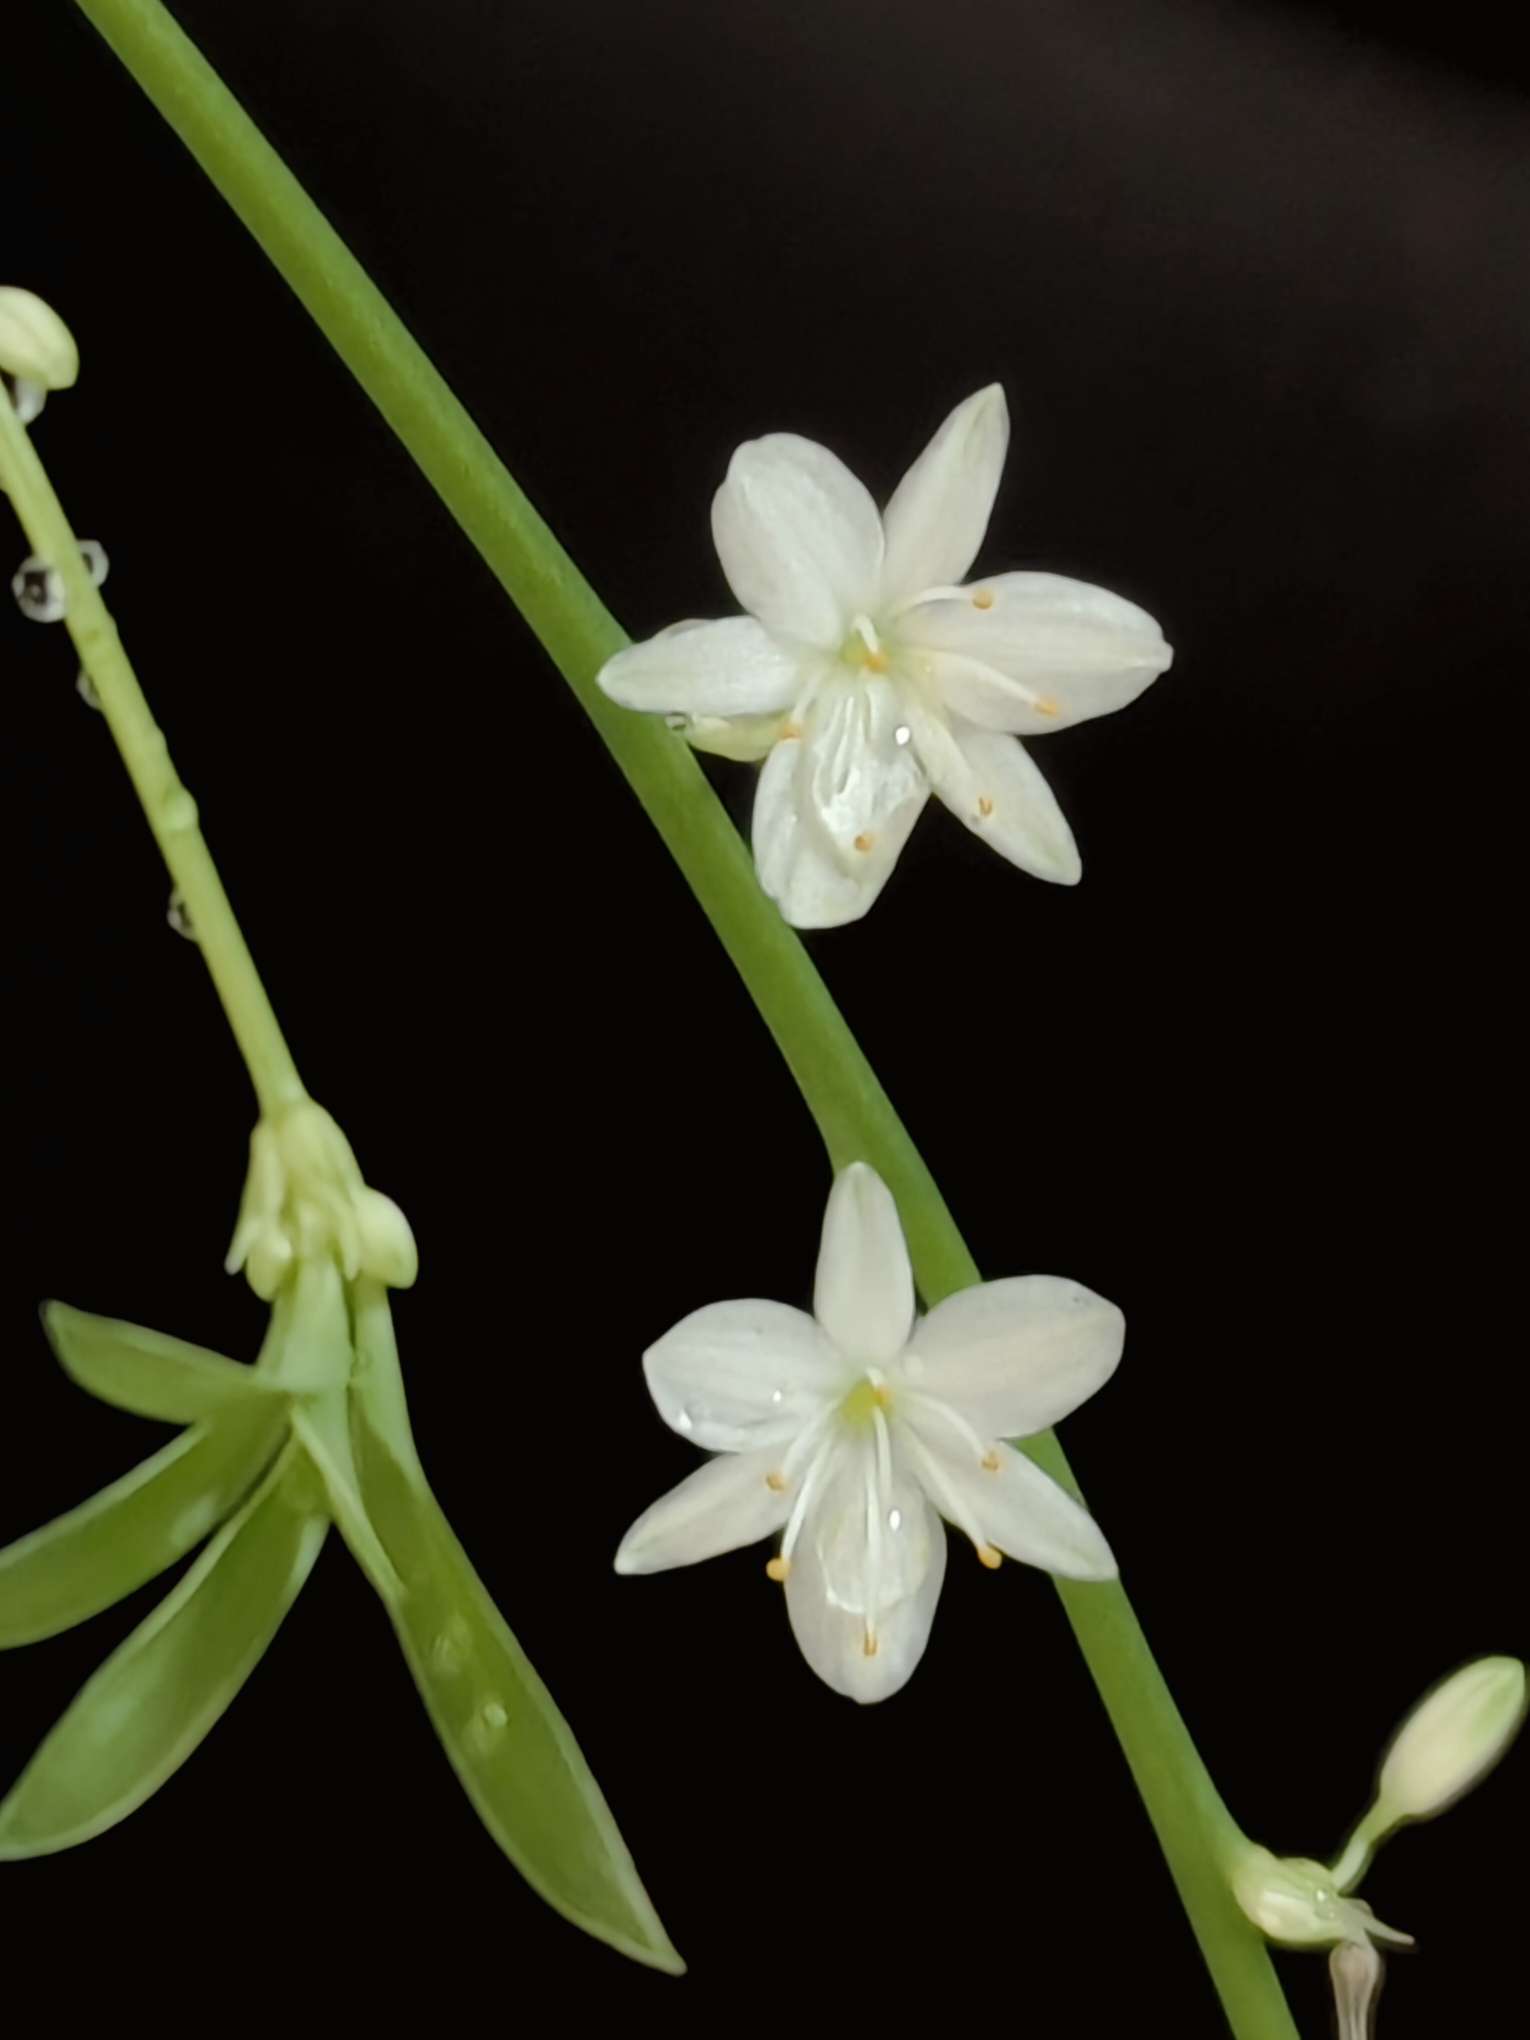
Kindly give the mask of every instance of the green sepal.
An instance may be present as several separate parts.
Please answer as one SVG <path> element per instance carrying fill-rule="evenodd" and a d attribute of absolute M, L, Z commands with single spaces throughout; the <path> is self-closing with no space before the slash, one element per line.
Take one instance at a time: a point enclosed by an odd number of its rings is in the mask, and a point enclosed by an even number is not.
<path fill-rule="evenodd" d="M 102 1401 L 133 1414 L 177 1424 L 192 1424 L 233 1409 L 271 1403 L 283 1390 L 270 1375 L 165 1334 L 125 1322 L 92 1315 L 52 1301 L 42 1308 L 44 1328 L 62 1367 L 82 1388 Z"/>
<path fill-rule="evenodd" d="M 317 1505 L 312 1474 L 296 1444 L 289 1445 L 259 1487 L 167 1597 L 85 1684 L 0 1805 L 0 1861 L 51 1853 L 94 1838 L 135 1810 L 181 1766 L 228 1707 L 265 1651 L 314 1564 L 329 1524 Z"/>
<path fill-rule="evenodd" d="M 185 1556 L 217 1527 L 251 1490 L 276 1453 L 286 1427 L 286 1403 L 261 1404 L 190 1429 L 91 1498 L 0 1551 L 0 1649 L 35 1642 L 60 1633 L 115 1604 Z"/>
<path fill-rule="evenodd" d="M 565 1721 L 472 1567 L 424 1480 L 410 1431 L 386 1296 L 376 1285 L 362 1284 L 357 1291 L 357 1357 L 351 1397 L 352 1427 L 362 1498 L 405 1591 L 387 1605 L 407 1661 L 450 1763 L 491 1836 L 539 1895 L 572 1923 L 636 1960 L 675 1974 L 685 1966 L 664 1931 L 598 1786 Z"/>

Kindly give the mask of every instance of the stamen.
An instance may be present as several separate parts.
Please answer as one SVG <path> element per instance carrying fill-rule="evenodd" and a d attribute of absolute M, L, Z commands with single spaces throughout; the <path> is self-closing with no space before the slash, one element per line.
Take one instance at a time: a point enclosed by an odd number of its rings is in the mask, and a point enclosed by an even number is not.
<path fill-rule="evenodd" d="M 989 797 L 985 795 L 978 797 L 977 806 L 979 815 L 985 819 L 991 816 L 994 810 L 994 801 Z"/>
<path fill-rule="evenodd" d="M 987 1472 L 998 1472 L 1001 1464 L 1000 1458 L 997 1452 L 991 1450 L 984 1454 L 980 1462 L 981 1467 Z"/>
<path fill-rule="evenodd" d="M 777 1583 L 784 1583 L 789 1576 L 791 1569 L 791 1562 L 789 1558 L 778 1556 L 768 1560 L 765 1568 L 768 1578 Z"/>
<path fill-rule="evenodd" d="M 991 609 L 995 599 L 992 591 L 985 589 L 979 589 L 972 594 L 971 600 L 974 607 L 984 611 Z"/>
<path fill-rule="evenodd" d="M 854 848 L 859 852 L 868 853 L 873 847 L 875 839 L 872 834 L 864 832 L 856 835 L 853 841 Z"/>
<path fill-rule="evenodd" d="M 772 1492 L 781 1493 L 785 1491 L 787 1486 L 787 1482 L 782 1472 L 770 1472 L 765 1475 L 765 1484 Z"/>
<path fill-rule="evenodd" d="M 977 1549 L 977 1555 L 981 1563 L 990 1570 L 996 1569 L 1002 1564 L 1002 1555 L 994 1546 L 987 1544 L 980 1544 Z"/>
<path fill-rule="evenodd" d="M 828 1466 L 833 1460 L 837 1441 L 832 1433 L 821 1439 L 803 1477 L 784 1533 L 781 1556 L 783 1561 L 789 1563 L 812 1499 L 821 1483 Z M 822 1420 L 818 1429 L 826 1428 L 826 1420 Z"/>
<path fill-rule="evenodd" d="M 890 668 L 890 661 L 886 653 L 878 649 L 867 653 L 863 662 L 865 667 L 877 673 L 886 673 Z"/>
<path fill-rule="evenodd" d="M 918 1458 L 922 1465 L 921 1482 L 937 1502 L 941 1513 L 967 1537 L 981 1554 L 984 1549 L 991 1549 L 976 1520 L 960 1496 L 954 1491 L 931 1450 L 911 1426 L 905 1426 L 902 1437 L 904 1448 Z"/>
<path fill-rule="evenodd" d="M 863 1654 L 869 1658 L 877 1655 L 879 1647 L 877 1635 L 873 1626 L 868 1623 L 865 1629 L 863 1644 Z"/>
<path fill-rule="evenodd" d="M 1042 697 L 1034 700 L 1032 706 L 1038 714 L 1049 717 L 1054 717 L 1060 714 L 1060 705 L 1055 701 L 1049 698 Z"/>
<path fill-rule="evenodd" d="M 991 1445 L 984 1442 L 957 1412 L 943 1400 L 926 1392 L 905 1387 L 899 1390 L 904 1400 L 941 1419 L 967 1444 L 980 1464 L 986 1464 L 989 1457 L 994 1457 Z"/>
<path fill-rule="evenodd" d="M 801 726 L 795 722 L 788 722 L 782 727 L 779 741 L 800 740 L 803 734 Z"/>

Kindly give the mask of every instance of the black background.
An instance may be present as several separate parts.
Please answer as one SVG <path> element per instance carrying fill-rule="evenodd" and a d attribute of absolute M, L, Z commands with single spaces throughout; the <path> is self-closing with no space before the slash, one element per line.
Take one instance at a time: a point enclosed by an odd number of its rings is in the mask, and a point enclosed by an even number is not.
<path fill-rule="evenodd" d="M 1277 1851 L 1323 1854 L 1361 1807 L 1381 1740 L 1416 1692 L 1470 1654 L 1524 1647 L 1518 1376 L 1520 828 L 1530 489 L 1530 114 L 1525 43 L 1485 8 L 1436 9 L 1418 31 L 1387 10 L 1151 4 L 754 5 L 184 0 L 179 13 L 384 287 L 629 630 L 731 607 L 708 541 L 709 495 L 740 438 L 786 428 L 828 441 L 883 495 L 951 404 L 994 377 L 1009 389 L 1014 448 L 984 562 L 1081 574 L 1145 603 L 1178 648 L 1176 666 L 1134 709 L 1038 745 L 1086 860 L 1074 892 L 1026 880 L 932 808 L 871 919 L 810 943 L 990 1273 L 1067 1272 L 1125 1307 L 1127 1360 L 1064 1435 L 1172 1686 L 1235 1814 Z M 77 330 L 85 372 L 35 430 L 79 529 L 109 547 L 112 600 L 309 1081 L 416 1224 L 424 1274 L 397 1310 L 421 1450 L 462 1537 L 577 1729 L 692 1975 L 679 1985 L 624 1964 L 542 1911 L 484 1837 L 441 1760 L 379 1610 L 336 1544 L 230 1716 L 157 1799 L 88 1849 L 3 1872 L 12 1971 L 60 1924 L 77 1958 L 49 1974 L 61 2008 L 124 1994 L 176 2028 L 221 2003 L 524 2023 L 535 1991 L 557 2016 L 794 2027 L 835 2013 L 1088 2031 L 1222 2030 L 1152 1838 L 1045 1578 L 954 1561 L 929 1656 L 904 1696 L 857 1712 L 804 1671 L 756 1551 L 652 1580 L 616 1580 L 609 1558 L 628 1520 L 695 1461 L 647 1405 L 640 1349 L 700 1301 L 756 1293 L 806 1301 L 827 1175 L 810 1123 L 710 933 L 565 689 L 407 460 L 158 118 L 68 5 L 12 6 L 0 95 L 0 271 L 55 300 Z M 249 1354 L 262 1313 L 219 1269 L 239 1189 L 251 1102 L 194 949 L 165 929 L 166 882 L 101 726 L 76 699 L 68 644 L 2 615 L 12 1227 L 6 1257 L 0 1541 L 84 1497 L 160 1439 L 79 1395 L 50 1362 L 34 1313 L 45 1294 Z M 1387 1985 L 1386 2040 L 1466 2029 L 1520 1989 L 1518 1881 L 1495 1871 L 1523 1807 L 1523 1758 L 1441 1824 L 1391 1844 L 1364 1892 L 1422 1943 Z M 157 1586 L 83 1630 L 0 1663 L 0 1776 L 11 1777 L 79 1682 L 163 1591 Z M 1281 1958 L 1304 2033 L 1325 2030 L 1322 1960 Z M 721 765 L 714 778 L 742 820 L 751 774 Z"/>

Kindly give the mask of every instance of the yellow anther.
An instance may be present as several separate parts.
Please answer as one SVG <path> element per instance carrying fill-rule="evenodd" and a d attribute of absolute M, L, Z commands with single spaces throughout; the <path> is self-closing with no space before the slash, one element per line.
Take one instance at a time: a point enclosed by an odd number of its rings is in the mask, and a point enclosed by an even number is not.
<path fill-rule="evenodd" d="M 893 1398 L 890 1388 L 884 1384 L 876 1384 L 873 1390 L 873 1399 L 878 1406 L 885 1409 L 891 1406 Z"/>
<path fill-rule="evenodd" d="M 768 1560 L 765 1569 L 768 1577 L 779 1584 L 788 1578 L 791 1568 L 791 1560 L 778 1556 Z"/>
<path fill-rule="evenodd" d="M 781 1493 L 785 1491 L 787 1483 L 783 1474 L 777 1471 L 766 1473 L 765 1484 L 772 1492 Z"/>
<path fill-rule="evenodd" d="M 979 589 L 973 593 L 971 600 L 974 607 L 980 610 L 987 610 L 992 608 L 995 599 L 992 591 L 985 589 Z"/>
<path fill-rule="evenodd" d="M 782 728 L 780 734 L 780 740 L 800 740 L 803 734 L 801 726 L 794 722 L 787 722 Z"/>
<path fill-rule="evenodd" d="M 1001 1463 L 998 1452 L 991 1450 L 982 1456 L 980 1464 L 983 1469 L 990 1472 L 998 1472 Z"/>
<path fill-rule="evenodd" d="M 889 671 L 890 663 L 888 655 L 880 649 L 868 649 L 864 655 L 863 664 L 868 669 L 879 674 Z"/>
<path fill-rule="evenodd" d="M 992 815 L 994 808 L 994 801 L 988 796 L 984 795 L 979 797 L 977 804 L 979 815 L 985 819 Z"/>
<path fill-rule="evenodd" d="M 878 1639 L 874 1630 L 868 1625 L 865 1631 L 863 1642 L 863 1655 L 869 1658 L 877 1655 L 879 1647 Z"/>
<path fill-rule="evenodd" d="M 1039 698 L 1032 704 L 1036 713 L 1049 717 L 1054 717 L 1060 714 L 1060 706 L 1056 701 L 1049 698 Z"/>
<path fill-rule="evenodd" d="M 985 1544 L 977 1547 L 977 1555 L 981 1563 L 990 1570 L 997 1569 L 1002 1561 L 1001 1553 L 991 1545 Z"/>
<path fill-rule="evenodd" d="M 872 834 L 864 832 L 857 835 L 853 840 L 854 848 L 861 853 L 868 853 L 873 847 L 875 839 Z"/>

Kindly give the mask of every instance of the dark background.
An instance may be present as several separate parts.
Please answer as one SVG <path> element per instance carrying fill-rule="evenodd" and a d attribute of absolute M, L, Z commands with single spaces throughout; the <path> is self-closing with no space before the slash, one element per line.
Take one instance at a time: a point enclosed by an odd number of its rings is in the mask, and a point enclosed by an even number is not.
<path fill-rule="evenodd" d="M 1530 653 L 1530 110 L 1526 42 L 1496 11 L 1162 4 L 753 5 L 181 0 L 180 14 L 392 298 L 630 630 L 728 609 L 706 510 L 733 444 L 769 428 L 824 438 L 884 495 L 950 404 L 993 377 L 1009 389 L 1015 446 L 984 562 L 1081 574 L 1151 607 L 1179 656 L 1134 709 L 1037 747 L 1079 836 L 1087 875 L 1071 893 L 1014 873 L 933 807 L 871 919 L 810 943 L 989 1272 L 1061 1271 L 1118 1299 L 1131 1327 L 1121 1374 L 1064 1434 L 1175 1693 L 1235 1814 L 1277 1851 L 1324 1854 L 1360 1810 L 1384 1735 L 1416 1692 L 1471 1654 L 1525 1648 L 1519 1376 L 1522 680 Z M 311 1086 L 415 1221 L 425 1272 L 397 1311 L 421 1450 L 463 1539 L 579 1733 L 692 1975 L 680 1985 L 627 1966 L 543 1912 L 483 1836 L 438 1753 L 380 1612 L 336 1543 L 230 1716 L 158 1798 L 89 1848 L 2 1873 L 13 1972 L 61 1922 L 76 1953 L 51 1979 L 64 2009 L 123 1993 L 175 2028 L 217 2006 L 298 2005 L 293 1964 L 355 2014 L 526 2022 L 532 1991 L 564 2017 L 791 2028 L 844 2012 L 904 2024 L 927 1994 L 948 2021 L 1214 2035 L 1221 2021 L 1103 1715 L 1044 1577 L 954 1562 L 928 1660 L 900 1699 L 860 1713 L 806 1673 L 755 1551 L 654 1580 L 616 1580 L 609 1559 L 629 1519 L 695 1462 L 647 1405 L 640 1349 L 700 1301 L 758 1292 L 806 1302 L 827 1174 L 810 1124 L 723 956 L 566 690 L 367 404 L 145 101 L 68 5 L 12 7 L 0 93 L 0 271 L 56 300 L 79 336 L 85 372 L 35 430 L 78 527 L 111 551 L 111 597 Z M 166 882 L 101 727 L 76 698 L 68 643 L 1 614 L 11 1149 L 0 1542 L 85 1496 L 160 1441 L 150 1427 L 87 1402 L 50 1362 L 34 1313 L 46 1294 L 249 1354 L 262 1313 L 219 1269 L 240 1186 L 251 1101 L 194 950 L 165 929 Z M 1523 1757 L 1445 1821 L 1387 1848 L 1364 1893 L 1422 1944 L 1388 1982 L 1385 2040 L 1469 2029 L 1522 1990 L 1517 1881 L 1494 1871 L 1523 1814 Z M 0 1778 L 11 1777 L 78 1684 L 163 1588 L 0 1666 Z M 1325 2030 L 1323 1960 L 1281 1958 L 1304 2033 Z M 741 819 L 751 774 L 715 773 Z"/>

